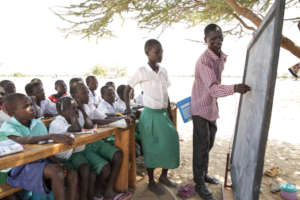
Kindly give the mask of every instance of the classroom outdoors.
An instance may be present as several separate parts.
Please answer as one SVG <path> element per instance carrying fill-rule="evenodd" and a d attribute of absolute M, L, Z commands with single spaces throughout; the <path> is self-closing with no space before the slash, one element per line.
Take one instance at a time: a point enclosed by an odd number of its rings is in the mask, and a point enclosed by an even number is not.
<path fill-rule="evenodd" d="M 22 3 L 12 12 L 14 4 L 10 1 L 0 2 L 0 17 L 7 19 L 1 22 L 4 31 L 1 38 L 0 72 L 0 199 L 9 200 L 100 200 L 154 199 L 175 200 L 179 199 L 230 200 L 293 200 L 300 199 L 300 137 L 297 133 L 299 125 L 300 91 L 298 79 L 300 75 L 300 4 L 298 0 L 250 1 L 225 0 L 221 1 L 157 1 L 63 0 L 30 1 Z"/>

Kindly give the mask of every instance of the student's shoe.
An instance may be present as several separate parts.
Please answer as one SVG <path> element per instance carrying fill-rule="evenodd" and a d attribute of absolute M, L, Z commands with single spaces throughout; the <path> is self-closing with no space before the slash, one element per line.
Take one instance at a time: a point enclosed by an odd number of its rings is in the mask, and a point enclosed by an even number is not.
<path fill-rule="evenodd" d="M 205 183 L 203 183 L 198 185 L 197 185 L 195 189 L 198 194 L 202 199 L 207 200 L 216 200 L 215 198 L 210 191 L 206 186 Z"/>
<path fill-rule="evenodd" d="M 167 187 L 176 188 L 177 188 L 178 185 L 175 183 L 171 181 L 167 178 L 164 178 L 160 177 L 159 179 L 159 183 L 166 185 Z"/>
<path fill-rule="evenodd" d="M 215 185 L 219 184 L 219 180 L 213 177 L 214 176 L 205 175 L 204 179 L 205 181 L 206 182 L 212 184 L 217 184 Z"/>

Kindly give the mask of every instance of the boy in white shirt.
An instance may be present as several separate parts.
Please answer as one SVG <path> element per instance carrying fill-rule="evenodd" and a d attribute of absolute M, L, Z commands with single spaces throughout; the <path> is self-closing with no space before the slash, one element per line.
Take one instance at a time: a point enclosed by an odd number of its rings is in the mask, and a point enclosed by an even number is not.
<path fill-rule="evenodd" d="M 26 94 L 31 97 L 35 104 L 35 108 L 37 112 L 37 117 L 43 117 L 41 116 L 50 117 L 56 116 L 57 112 L 55 103 L 51 102 L 50 101 L 45 99 L 45 95 L 44 90 L 41 83 L 35 82 L 30 82 L 32 83 L 28 83 L 25 87 Z"/>
<path fill-rule="evenodd" d="M 88 86 L 89 92 L 89 102 L 88 104 L 89 106 L 93 106 L 97 108 L 99 103 L 100 103 L 101 99 L 97 94 L 96 89 L 97 91 L 98 86 L 98 82 L 96 77 L 94 76 L 88 76 L 86 79 L 86 85 Z"/>
<path fill-rule="evenodd" d="M 125 111 L 126 107 L 126 105 L 124 102 L 125 108 L 119 102 L 119 104 L 114 100 L 116 99 L 115 94 L 113 87 L 109 86 L 103 86 L 101 89 L 101 95 L 103 100 L 101 102 L 98 107 L 98 110 L 105 114 L 109 116 L 113 116 L 117 114 L 115 113 L 122 113 Z"/>
<path fill-rule="evenodd" d="M 77 170 L 79 174 L 80 192 L 80 199 L 92 199 L 94 194 L 88 194 L 88 189 L 94 185 L 94 181 L 96 174 L 90 171 L 90 167 L 83 151 L 85 148 L 85 146 L 80 146 L 75 149 L 69 150 L 55 155 L 58 159 L 54 161 L 59 163 L 63 163 L 67 167 L 73 169 L 73 168 Z M 50 123 L 49 128 L 49 134 L 65 134 L 75 132 L 80 132 L 82 128 L 78 121 L 79 115 L 76 101 L 70 97 L 63 97 L 58 100 L 56 104 L 57 110 L 59 115 Z"/>

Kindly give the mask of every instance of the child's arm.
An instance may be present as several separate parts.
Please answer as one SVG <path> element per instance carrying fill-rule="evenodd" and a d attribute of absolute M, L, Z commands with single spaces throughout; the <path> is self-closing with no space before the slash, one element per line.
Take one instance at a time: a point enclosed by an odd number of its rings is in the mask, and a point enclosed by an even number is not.
<path fill-rule="evenodd" d="M 73 112 L 72 111 L 75 111 L 74 110 L 70 111 L 71 113 L 70 112 L 71 120 L 71 125 L 72 126 L 68 127 L 67 131 L 70 132 L 79 132 L 81 131 L 81 127 L 78 120 L 78 111 L 77 113 Z"/>
<path fill-rule="evenodd" d="M 53 140 L 54 142 L 58 143 L 62 143 L 70 145 L 72 145 L 74 141 L 74 139 L 67 135 L 61 134 L 54 134 L 52 135 L 34 136 L 27 137 L 23 137 L 13 136 L 14 135 L 8 136 L 8 137 L 16 142 L 17 142 L 21 144 L 36 144 L 41 141 Z"/>
<path fill-rule="evenodd" d="M 130 91 L 134 89 L 132 88 L 128 85 L 127 85 L 124 90 L 124 95 L 123 93 L 125 102 L 126 105 L 126 108 L 125 113 L 129 114 L 131 113 L 130 102 Z"/>
<path fill-rule="evenodd" d="M 79 106 L 79 110 L 82 112 L 84 120 L 84 128 L 88 129 L 92 129 L 93 127 L 93 122 L 87 115 L 83 107 L 83 105 L 81 106 Z"/>

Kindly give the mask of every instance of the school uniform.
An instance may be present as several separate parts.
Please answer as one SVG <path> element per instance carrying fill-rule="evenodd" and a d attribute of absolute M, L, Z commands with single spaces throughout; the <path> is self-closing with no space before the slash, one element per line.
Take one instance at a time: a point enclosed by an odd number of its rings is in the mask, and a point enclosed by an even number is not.
<path fill-rule="evenodd" d="M 119 99 L 118 101 L 112 104 L 108 103 L 107 101 L 103 99 L 99 105 L 97 109 L 100 112 L 107 114 L 109 113 L 110 114 L 115 114 L 119 112 L 124 112 L 122 108 L 119 106 L 122 106 L 120 102 L 118 104 L 117 102 L 121 100 Z M 125 108 L 126 110 L 126 106 L 125 104 Z"/>
<path fill-rule="evenodd" d="M 100 95 L 99 97 L 96 93 L 96 91 L 93 92 L 89 89 L 88 88 L 89 94 L 89 100 L 88 105 L 92 105 L 96 107 L 96 109 L 101 101 Z"/>
<path fill-rule="evenodd" d="M 8 115 L 4 112 L 2 111 L 4 110 L 0 110 L 0 126 L 6 121 L 10 119 L 10 116 Z"/>
<path fill-rule="evenodd" d="M 70 168 L 78 169 L 82 164 L 88 163 L 88 162 L 83 153 L 84 149 L 85 149 L 85 145 L 72 149 L 71 149 L 61 153 L 55 155 L 64 165 Z M 68 128 L 71 126 L 63 116 L 59 115 L 50 123 L 49 128 L 49 134 L 64 134 L 68 132 Z"/>
<path fill-rule="evenodd" d="M 9 172 L 7 176 L 7 183 L 14 187 L 19 187 L 29 191 L 35 192 L 40 194 L 44 194 L 49 192 L 44 183 L 43 175 L 44 167 L 50 162 L 46 159 L 41 159 L 36 161 L 16 167 L 12 168 Z M 12 117 L 1 126 L 0 131 L 0 135 L 8 137 L 9 136 L 27 137 L 32 136 L 39 136 L 48 134 L 47 129 L 44 124 L 38 119 L 31 119 L 30 127 L 26 127 L 13 117 Z"/>
<path fill-rule="evenodd" d="M 213 146 L 217 129 L 216 121 L 219 117 L 219 111 L 217 101 L 218 97 L 225 97 L 234 93 L 234 85 L 221 85 L 221 77 L 226 59 L 226 56 L 223 52 L 219 58 L 214 52 L 209 49 L 207 49 L 200 57 L 197 62 L 195 69 L 195 79 L 193 85 L 191 99 L 191 111 L 193 122 L 193 169 L 194 179 L 196 186 L 200 184 L 203 179 L 208 172 L 209 153 Z"/>
<path fill-rule="evenodd" d="M 139 83 L 144 93 L 143 98 L 144 108 L 141 114 L 137 127 L 139 132 L 145 159 L 145 164 L 147 168 L 156 168 L 173 169 L 178 167 L 180 162 L 179 151 L 179 143 L 178 134 L 173 124 L 168 115 L 167 109 L 168 105 L 168 88 L 170 83 L 166 69 L 160 66 L 157 73 L 153 71 L 149 65 L 140 67 L 131 79 L 129 79 L 128 84 L 133 88 Z"/>
<path fill-rule="evenodd" d="M 40 102 L 40 106 L 39 106 L 35 103 L 34 102 L 34 106 L 38 116 L 40 117 L 46 114 L 57 114 L 56 105 L 55 103 L 51 102 L 48 100 L 44 100 Z"/>
<path fill-rule="evenodd" d="M 108 164 L 112 161 L 114 154 L 120 150 L 108 142 L 104 140 L 99 140 L 97 141 L 86 145 L 85 149 L 83 152 L 85 157 L 88 161 L 89 164 L 91 168 L 96 174 L 100 174 L 102 170 L 103 167 Z M 94 107 L 89 106 L 85 103 L 84 108 L 84 109 L 87 115 L 90 119 L 97 119 L 101 120 L 106 118 L 106 115 L 101 112 L 97 109 L 93 109 Z M 82 112 L 80 110 L 79 115 L 79 122 L 82 127 L 84 124 L 84 120 Z"/>

